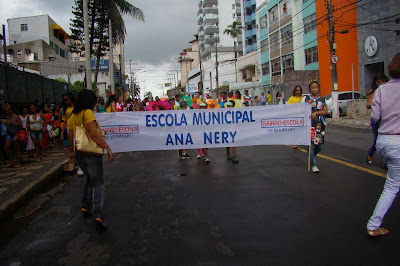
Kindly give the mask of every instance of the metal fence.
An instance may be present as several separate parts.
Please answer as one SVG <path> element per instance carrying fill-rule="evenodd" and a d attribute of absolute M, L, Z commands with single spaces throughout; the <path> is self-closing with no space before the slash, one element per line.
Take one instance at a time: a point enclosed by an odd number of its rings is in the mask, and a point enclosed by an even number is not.
<path fill-rule="evenodd" d="M 30 104 L 37 100 L 44 102 L 46 98 L 49 98 L 52 103 L 60 104 L 62 101 L 62 96 L 68 89 L 67 83 L 62 82 L 46 78 L 42 76 L 17 69 L 13 66 L 0 61 L 0 100 L 19 106 Z"/>

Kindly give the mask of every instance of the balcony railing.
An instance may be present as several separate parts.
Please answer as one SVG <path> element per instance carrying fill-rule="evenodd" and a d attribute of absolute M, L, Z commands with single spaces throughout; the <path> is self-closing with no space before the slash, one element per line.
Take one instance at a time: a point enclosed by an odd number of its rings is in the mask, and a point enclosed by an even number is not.
<path fill-rule="evenodd" d="M 219 19 L 217 18 L 205 18 L 204 21 L 204 25 L 210 25 L 210 24 L 212 25 L 218 23 L 219 23 Z"/>
<path fill-rule="evenodd" d="M 203 10 L 200 8 L 197 13 L 197 15 L 198 17 L 201 13 L 202 15 Z"/>
<path fill-rule="evenodd" d="M 219 37 L 214 37 L 214 36 L 212 37 L 206 37 L 205 39 L 205 43 L 208 44 L 214 44 L 219 42 Z"/>
<path fill-rule="evenodd" d="M 203 7 L 210 7 L 210 6 L 218 4 L 218 0 L 204 0 L 203 3 Z"/>
<path fill-rule="evenodd" d="M 203 1 L 200 0 L 198 6 L 200 9 L 203 5 Z"/>
<path fill-rule="evenodd" d="M 219 33 L 219 28 L 215 26 L 210 26 L 206 27 L 204 32 L 205 32 L 206 35 L 214 34 L 215 33 Z"/>
<path fill-rule="evenodd" d="M 218 8 L 204 8 L 203 13 L 204 15 L 209 14 L 218 14 Z"/>
<path fill-rule="evenodd" d="M 202 25 L 203 23 L 203 17 L 200 17 L 198 20 L 198 25 Z"/>

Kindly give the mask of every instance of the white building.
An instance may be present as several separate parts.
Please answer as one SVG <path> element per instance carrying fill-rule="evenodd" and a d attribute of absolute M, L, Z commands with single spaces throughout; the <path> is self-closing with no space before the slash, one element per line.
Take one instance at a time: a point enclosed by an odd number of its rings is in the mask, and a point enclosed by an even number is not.
<path fill-rule="evenodd" d="M 198 31 L 202 64 L 203 76 L 203 87 L 205 91 L 210 91 L 214 89 L 218 86 L 226 85 L 230 82 L 236 82 L 235 63 L 235 50 L 240 56 L 243 50 L 242 45 L 242 38 L 240 34 L 237 38 L 237 42 L 235 45 L 235 40 L 229 35 L 223 33 L 235 20 L 240 27 L 242 23 L 241 15 L 242 17 L 241 0 L 200 0 L 198 6 L 198 23 L 199 27 Z M 218 77 L 215 76 L 218 68 Z"/>
<path fill-rule="evenodd" d="M 44 15 L 32 16 L 29 17 L 13 18 L 7 20 L 10 45 L 15 44 L 39 40 L 42 40 L 53 48 L 55 60 L 70 60 L 71 58 L 68 48 L 70 37 L 48 14 Z"/>

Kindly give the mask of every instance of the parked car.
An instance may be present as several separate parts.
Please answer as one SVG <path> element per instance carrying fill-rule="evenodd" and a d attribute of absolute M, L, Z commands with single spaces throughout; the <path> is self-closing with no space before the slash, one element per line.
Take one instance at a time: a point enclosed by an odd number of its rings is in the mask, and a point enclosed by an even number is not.
<path fill-rule="evenodd" d="M 352 100 L 353 100 L 353 92 L 351 91 L 340 91 L 342 92 L 338 92 L 338 99 L 339 115 L 341 116 L 347 114 L 347 103 Z M 328 107 L 328 115 L 332 115 L 332 104 L 333 106 L 332 99 L 332 94 L 328 94 L 325 98 L 326 99 L 326 103 Z M 355 100 L 360 99 L 366 99 L 366 96 L 358 92 L 354 92 L 354 98 Z"/>

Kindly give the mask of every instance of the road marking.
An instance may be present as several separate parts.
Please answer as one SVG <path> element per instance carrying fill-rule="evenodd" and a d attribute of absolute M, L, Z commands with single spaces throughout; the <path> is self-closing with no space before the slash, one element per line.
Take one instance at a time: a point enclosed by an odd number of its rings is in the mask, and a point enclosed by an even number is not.
<path fill-rule="evenodd" d="M 317 157 L 329 160 L 330 161 L 338 163 L 358 170 L 372 174 L 378 176 L 386 178 L 386 175 L 387 174 L 376 171 L 360 166 L 350 163 L 324 155 L 320 154 L 317 154 Z M 307 153 L 307 150 L 300 148 L 297 149 L 302 152 Z"/>

